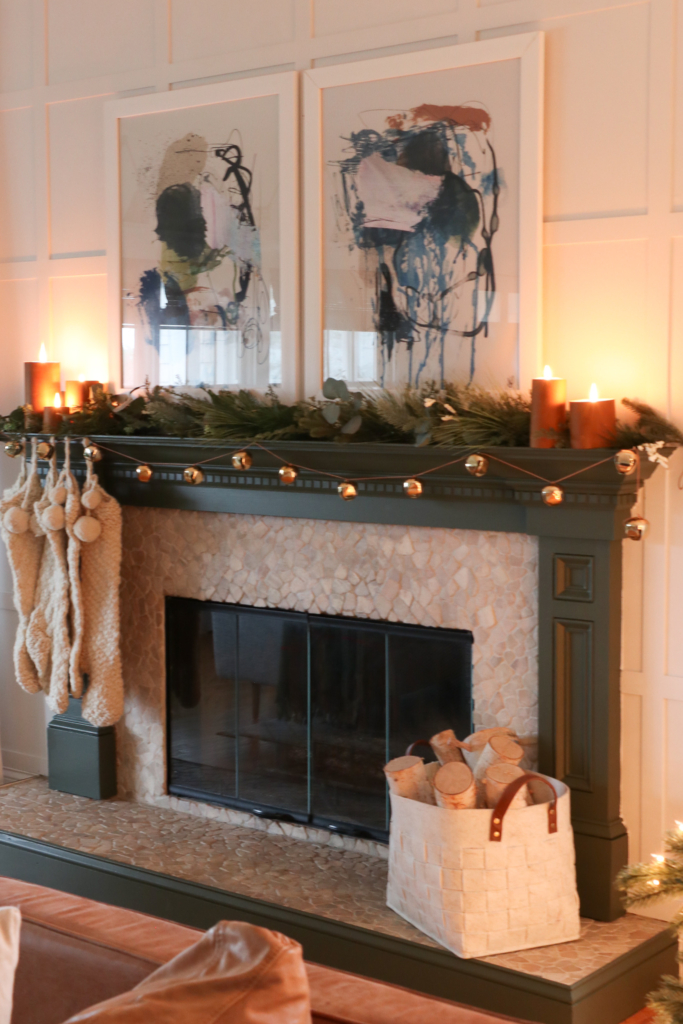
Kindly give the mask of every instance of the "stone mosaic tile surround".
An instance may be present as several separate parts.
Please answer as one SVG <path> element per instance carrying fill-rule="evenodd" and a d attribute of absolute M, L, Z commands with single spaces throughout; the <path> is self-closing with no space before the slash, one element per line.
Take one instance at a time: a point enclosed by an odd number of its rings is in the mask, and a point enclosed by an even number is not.
<path fill-rule="evenodd" d="M 376 857 L 266 833 L 247 827 L 203 820 L 186 813 L 146 806 L 122 800 L 96 801 L 50 791 L 44 778 L 36 778 L 0 787 L 0 829 L 236 893 L 257 898 L 436 948 L 436 943 L 385 907 L 387 864 Z M 577 982 L 668 927 L 664 922 L 629 914 L 610 924 L 583 920 L 581 937 L 578 941 L 482 958 L 486 962 L 568 985 Z"/>
<path fill-rule="evenodd" d="M 118 737 L 121 793 L 141 801 L 235 823 L 386 856 L 386 847 L 296 826 L 268 823 L 246 814 L 165 795 L 165 722 L 164 599 L 166 595 L 249 605 L 473 630 L 475 727 L 510 725 L 522 736 L 537 735 L 537 607 L 538 539 L 522 534 L 366 524 L 159 509 L 125 507 L 123 520 L 122 637 L 126 706 Z"/>

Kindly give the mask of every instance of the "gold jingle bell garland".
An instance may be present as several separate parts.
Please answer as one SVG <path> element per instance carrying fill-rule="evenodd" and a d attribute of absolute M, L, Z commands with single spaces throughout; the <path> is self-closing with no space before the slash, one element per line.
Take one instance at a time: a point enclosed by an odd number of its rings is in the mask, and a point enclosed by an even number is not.
<path fill-rule="evenodd" d="M 403 491 L 409 499 L 416 499 L 423 495 L 424 489 L 420 478 L 441 469 L 463 462 L 468 473 L 477 478 L 485 476 L 492 460 L 530 476 L 545 484 L 540 493 L 543 502 L 550 507 L 564 503 L 564 492 L 559 483 L 612 460 L 619 475 L 627 476 L 638 470 L 637 495 L 640 487 L 640 458 L 638 452 L 630 449 L 622 449 L 615 454 L 565 476 L 554 482 L 490 453 L 486 455 L 474 451 L 403 480 Z M 84 457 L 90 465 L 103 459 L 103 449 L 138 463 L 135 472 L 139 482 L 148 483 L 152 478 L 154 470 L 150 465 L 134 457 L 99 444 L 91 443 L 88 438 L 83 438 Z M 257 447 L 281 462 L 278 473 L 281 483 L 291 486 L 296 480 L 300 470 L 311 470 L 308 466 L 290 464 L 259 442 L 252 442 L 252 446 Z M 201 466 L 225 457 L 225 451 L 220 454 L 183 469 L 183 481 L 194 486 L 202 484 L 206 478 Z M 624 534 L 627 539 L 641 540 L 647 531 L 650 522 L 636 513 L 624 522 Z M 315 470 L 340 481 L 337 486 L 338 495 L 345 501 L 354 500 L 358 495 L 357 481 L 341 480 L 338 474 Z M 234 469 L 243 471 L 252 468 L 253 458 L 247 450 L 241 449 L 229 456 Z M 5 452 L 11 459 L 25 452 L 25 441 L 7 441 L 4 447 Z M 42 440 L 34 449 L 40 459 L 51 459 L 54 454 L 54 444 Z M 359 478 L 363 481 L 375 481 L 401 479 L 395 476 Z M 168 466 L 177 465 L 172 463 L 163 463 Z"/>

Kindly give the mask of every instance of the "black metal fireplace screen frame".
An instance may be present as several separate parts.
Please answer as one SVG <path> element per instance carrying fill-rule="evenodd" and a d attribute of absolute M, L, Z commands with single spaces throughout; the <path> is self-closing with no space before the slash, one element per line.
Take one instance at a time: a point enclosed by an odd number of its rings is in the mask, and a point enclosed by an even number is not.
<path fill-rule="evenodd" d="M 472 632 L 176 598 L 166 598 L 167 708 L 167 792 L 178 796 L 245 810 L 260 816 L 321 827 L 349 835 L 387 841 L 390 810 L 381 766 L 390 758 L 404 753 L 407 743 L 450 726 L 462 737 L 472 730 Z"/>

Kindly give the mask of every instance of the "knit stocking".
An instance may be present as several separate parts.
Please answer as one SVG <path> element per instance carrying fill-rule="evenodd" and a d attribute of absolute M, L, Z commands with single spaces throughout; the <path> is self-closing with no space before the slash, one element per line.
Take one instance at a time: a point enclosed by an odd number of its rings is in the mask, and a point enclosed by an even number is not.
<path fill-rule="evenodd" d="M 65 460 L 58 487 L 64 489 L 65 507 L 65 527 L 68 540 L 67 545 L 67 561 L 71 606 L 71 648 L 69 670 L 70 689 L 73 697 L 82 697 L 83 681 L 80 665 L 83 639 L 83 607 L 80 564 L 81 558 L 81 541 L 74 531 L 75 525 L 82 516 L 83 510 L 81 506 L 79 485 L 70 468 L 70 438 L 65 439 Z"/>
<path fill-rule="evenodd" d="M 88 462 L 87 477 L 81 497 L 87 513 L 75 523 L 74 532 L 82 542 L 81 555 L 81 579 L 84 615 L 83 643 L 80 668 L 88 675 L 89 683 L 82 702 L 82 716 L 94 725 L 103 726 L 114 724 L 123 714 L 123 683 L 121 665 L 119 599 L 122 519 L 119 503 L 104 491 L 93 472 L 92 463 Z"/>
<path fill-rule="evenodd" d="M 36 669 L 29 655 L 26 644 L 26 635 L 30 616 L 33 609 L 40 564 L 45 540 L 35 532 L 37 526 L 33 513 L 34 504 L 41 497 L 41 487 L 37 471 L 37 441 L 33 438 L 31 468 L 27 479 L 23 458 L 19 480 L 14 486 L 6 491 L 0 503 L 0 534 L 5 544 L 13 581 L 14 601 L 19 618 L 13 653 L 16 678 L 20 686 L 29 693 L 39 692 L 41 685 Z"/>
<path fill-rule="evenodd" d="M 56 455 L 53 454 L 42 497 L 34 506 L 36 519 L 46 538 L 36 591 L 35 606 L 31 616 L 27 632 L 27 648 L 36 668 L 50 708 L 57 713 L 62 713 L 68 708 L 70 642 L 68 621 L 69 613 L 69 583 L 66 552 L 65 511 L 60 499 L 66 497 L 65 487 L 57 476 Z"/>

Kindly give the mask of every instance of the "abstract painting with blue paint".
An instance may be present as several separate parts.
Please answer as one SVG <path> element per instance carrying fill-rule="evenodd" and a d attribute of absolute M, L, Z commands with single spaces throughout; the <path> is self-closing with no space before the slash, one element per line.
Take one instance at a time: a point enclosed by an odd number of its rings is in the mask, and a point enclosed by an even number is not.
<path fill-rule="evenodd" d="M 157 114 L 149 118 L 132 118 L 122 124 L 122 196 L 123 344 L 124 386 L 135 386 L 148 377 L 153 384 L 264 387 L 278 382 L 279 296 L 277 109 L 268 98 L 204 109 Z"/>
<path fill-rule="evenodd" d="M 511 265 L 510 231 L 516 230 L 516 211 L 510 208 L 507 162 L 518 155 L 507 146 L 504 166 L 494 142 L 493 117 L 487 104 L 472 101 L 465 103 L 418 102 L 403 109 L 366 106 L 338 136 L 336 151 L 328 144 L 325 155 L 331 194 L 326 228 L 338 252 L 329 252 L 326 279 L 326 370 L 338 377 L 345 358 L 348 377 L 382 386 L 454 379 L 488 384 L 515 376 L 516 359 L 511 350 L 512 334 L 516 345 L 516 265 Z M 345 276 L 334 269 L 345 260 L 340 251 L 345 249 L 353 265 L 354 285 L 348 264 Z M 355 315 L 348 317 L 348 305 L 357 307 Z M 340 329 L 345 318 L 352 331 Z"/>

